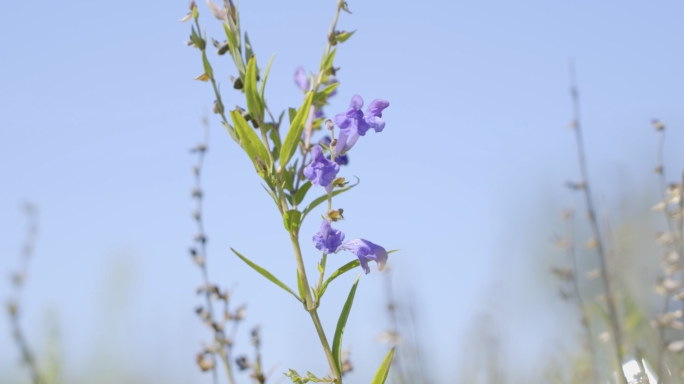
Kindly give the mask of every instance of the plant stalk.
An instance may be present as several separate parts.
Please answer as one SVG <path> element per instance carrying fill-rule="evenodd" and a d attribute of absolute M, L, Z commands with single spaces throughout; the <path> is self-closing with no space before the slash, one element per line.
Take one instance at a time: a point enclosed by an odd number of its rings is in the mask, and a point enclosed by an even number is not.
<path fill-rule="evenodd" d="M 578 154 L 578 159 L 583 185 L 584 194 L 593 235 L 596 242 L 596 247 L 599 258 L 601 273 L 601 277 L 605 287 L 607 302 L 608 316 L 613 335 L 613 347 L 619 371 L 617 375 L 620 384 L 626 384 L 628 383 L 622 367 L 623 354 L 621 349 L 622 343 L 622 334 L 615 305 L 614 298 L 607 268 L 607 259 L 597 221 L 592 197 L 589 186 L 585 160 L 585 154 L 580 121 L 580 110 L 578 90 L 575 83 L 574 68 L 571 67 L 571 92 L 573 104 L 574 116 L 574 125 Z"/>
<path fill-rule="evenodd" d="M 333 375 L 337 379 L 337 383 L 342 384 L 342 376 L 333 355 L 322 326 L 312 299 L 303 260 L 298 238 L 296 232 L 291 232 L 291 238 L 298 266 L 300 278 L 304 287 L 305 296 L 304 299 L 307 310 L 311 316 L 319 337 Z"/>

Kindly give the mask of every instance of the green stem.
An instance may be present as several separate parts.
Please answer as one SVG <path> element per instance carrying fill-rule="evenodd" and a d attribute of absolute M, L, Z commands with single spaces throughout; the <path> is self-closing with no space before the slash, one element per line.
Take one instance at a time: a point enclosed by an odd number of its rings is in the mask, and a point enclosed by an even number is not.
<path fill-rule="evenodd" d="M 293 232 L 290 234 L 296 258 L 300 277 L 302 280 L 302 284 L 304 287 L 305 297 L 303 298 L 305 301 L 305 305 L 312 318 L 325 353 L 333 375 L 337 379 L 337 383 L 342 384 L 341 373 L 336 362 L 322 326 L 315 307 L 312 300 L 306 273 L 297 234 Z"/>
<path fill-rule="evenodd" d="M 317 313 L 317 309 L 313 309 L 315 310 L 310 311 L 310 314 L 315 326 L 323 347 L 330 367 L 332 372 L 333 377 L 336 379 L 336 383 L 342 384 L 342 376 L 340 371 L 337 366 L 329 344 L 325 335 L 324 331 Z"/>
<path fill-rule="evenodd" d="M 271 168 L 275 165 L 273 155 L 270 148 L 267 136 L 266 131 L 263 125 L 263 120 L 260 119 L 258 123 L 261 132 L 262 138 L 263 141 L 269 155 L 270 163 L 272 166 Z M 269 168 L 269 173 L 272 172 L 272 169 L 270 169 Z"/>
<path fill-rule="evenodd" d="M 321 262 L 321 270 L 318 284 L 316 289 L 319 290 L 322 286 L 325 273 L 325 270 L 327 258 L 327 254 L 323 252 L 323 256 Z"/>
<path fill-rule="evenodd" d="M 279 196 L 280 202 L 279 209 L 281 210 L 281 214 L 283 214 L 287 211 L 289 210 L 287 202 L 285 196 L 281 180 L 280 181 L 280 176 L 282 171 L 282 167 L 281 167 L 278 172 L 276 178 L 276 184 Z"/>

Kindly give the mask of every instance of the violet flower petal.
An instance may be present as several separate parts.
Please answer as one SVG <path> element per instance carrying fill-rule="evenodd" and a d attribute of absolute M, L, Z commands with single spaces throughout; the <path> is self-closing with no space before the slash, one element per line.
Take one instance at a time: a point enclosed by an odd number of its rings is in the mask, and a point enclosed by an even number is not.
<path fill-rule="evenodd" d="M 382 247 L 364 239 L 354 239 L 340 245 L 335 252 L 342 250 L 349 250 L 357 256 L 363 269 L 366 274 L 370 273 L 370 269 L 368 266 L 368 261 L 372 260 L 376 262 L 380 271 L 384 269 L 388 259 L 387 251 Z"/>

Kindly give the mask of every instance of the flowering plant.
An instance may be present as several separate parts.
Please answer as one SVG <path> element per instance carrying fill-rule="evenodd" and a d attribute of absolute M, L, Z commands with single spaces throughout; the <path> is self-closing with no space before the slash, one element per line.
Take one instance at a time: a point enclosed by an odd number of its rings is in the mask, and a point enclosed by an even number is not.
<path fill-rule="evenodd" d="M 212 15 L 223 22 L 226 39 L 224 43 L 211 39 L 219 55 L 230 54 L 239 75 L 231 80 L 233 88 L 244 94 L 247 107 L 226 112 L 221 94 L 206 52 L 207 37 L 200 34 L 199 11 L 194 1 L 190 3 L 190 11 L 181 21 L 194 21 L 188 45 L 200 50 L 204 72 L 196 80 L 212 83 L 216 99 L 213 108 L 231 137 L 246 154 L 265 185 L 266 192 L 270 195 L 283 219 L 284 228 L 292 242 L 297 269 L 298 291 L 294 291 L 269 272 L 233 249 L 236 255 L 260 274 L 295 297 L 310 315 L 330 367 L 331 376 L 320 378 L 311 373 L 304 377 L 292 370 L 285 374 L 295 382 L 341 382 L 345 371 L 342 359 L 342 339 L 361 273 L 353 285 L 338 321 L 331 346 L 317 311 L 328 285 L 341 274 L 360 266 L 366 274 L 371 271 L 367 261 L 376 261 L 379 270 L 383 269 L 390 253 L 384 248 L 367 240 L 357 238 L 345 242 L 345 234 L 330 225 L 343 219 L 343 209 L 333 209 L 333 197 L 354 187 L 338 175 L 342 166 L 349 164 L 348 153 L 360 138 L 371 129 L 381 133 L 385 126 L 382 114 L 390 103 L 381 99 L 372 100 L 365 112 L 361 110 L 364 103 L 361 96 L 354 95 L 347 111 L 326 120 L 323 110 L 329 98 L 335 95 L 339 82 L 334 65 L 337 45 L 349 39 L 355 32 L 337 31 L 336 27 L 341 11 L 350 13 L 346 2 L 338 0 L 334 21 L 328 33 L 327 45 L 317 74 L 307 75 L 303 67 L 296 68 L 294 82 L 305 94 L 303 102 L 298 109 L 289 108 L 289 129 L 286 133 L 281 131 L 285 110 L 277 120 L 269 109 L 265 96 L 265 88 L 273 60 L 272 56 L 262 73 L 257 64 L 257 59 L 247 34 L 242 35 L 238 10 L 231 0 L 224 0 L 222 5 L 207 0 Z M 327 200 L 320 231 L 312 235 L 313 246 L 323 254 L 317 266 L 319 276 L 315 285 L 310 285 L 300 246 L 300 227 L 307 215 Z M 326 273 L 327 256 L 349 250 L 356 258 L 331 274 Z M 392 348 L 371 383 L 380 384 L 385 382 L 393 356 Z M 323 137 L 318 144 L 312 144 L 313 130 L 322 125 L 330 132 L 330 137 Z M 308 193 L 321 186 L 323 194 L 300 209 Z"/>

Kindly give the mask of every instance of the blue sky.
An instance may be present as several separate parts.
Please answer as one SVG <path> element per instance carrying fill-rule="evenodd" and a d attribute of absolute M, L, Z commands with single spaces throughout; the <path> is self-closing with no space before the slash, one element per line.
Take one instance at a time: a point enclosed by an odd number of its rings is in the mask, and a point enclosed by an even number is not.
<path fill-rule="evenodd" d="M 549 251 L 546 243 L 560 208 L 580 201 L 562 187 L 563 181 L 578 178 L 572 133 L 564 128 L 572 118 L 568 89 L 568 61 L 574 59 L 578 73 L 591 177 L 602 197 L 618 197 L 627 190 L 643 191 L 646 203 L 653 190 L 656 136 L 648 122 L 657 117 L 669 124 L 666 160 L 672 180 L 684 166 L 684 157 L 677 150 L 684 137 L 684 56 L 681 47 L 683 5 L 675 1 L 629 2 L 495 1 L 348 2 L 353 15 L 342 14 L 338 28 L 359 31 L 338 49 L 340 89 L 327 110 L 331 115 L 345 110 L 352 95 L 390 100 L 384 132 L 365 136 L 355 147 L 343 175 L 360 177 L 360 187 L 338 200 L 348 219 L 338 226 L 351 238 L 362 237 L 402 252 L 391 255 L 401 293 L 415 302 L 433 376 L 450 377 L 474 317 L 483 312 L 500 313 L 510 344 L 522 342 L 532 360 L 555 347 L 554 286 L 530 281 L 541 268 L 529 254 Z M 75 2 L 15 2 L 0 30 L 6 38 L 0 76 L 0 214 L 0 272 L 13 270 L 24 230 L 19 204 L 29 199 L 40 207 L 40 233 L 26 297 L 25 323 L 35 345 L 42 343 L 45 311 L 50 307 L 59 313 L 68 376 L 105 364 L 95 351 L 113 348 L 122 364 L 153 378 L 163 366 L 168 377 L 203 382 L 192 359 L 206 333 L 192 312 L 199 301 L 192 293 L 201 280 L 186 254 L 194 233 L 191 169 L 194 159 L 187 151 L 202 138 L 200 118 L 215 99 L 209 85 L 191 80 L 203 72 L 199 52 L 184 46 L 191 26 L 177 22 L 187 11 L 186 1 L 109 3 Z M 281 221 L 244 155 L 211 114 L 211 135 L 205 177 L 210 276 L 224 286 L 236 285 L 235 302 L 248 302 L 248 317 L 243 331 L 256 323 L 262 325 L 266 365 L 279 363 L 277 370 L 324 371 L 326 364 L 306 314 L 288 295 L 264 282 L 229 252 L 231 246 L 294 285 L 295 263 Z M 260 63 L 276 54 L 265 96 L 276 112 L 302 103 L 291 76 L 298 64 L 312 70 L 319 62 L 335 1 L 241 1 L 241 27 L 248 32 Z M 345 339 L 357 364 L 352 383 L 370 378 L 388 349 L 373 340 L 386 326 L 382 277 L 375 272 L 362 278 Z M 354 276 L 348 275 L 330 289 L 320 315 L 331 333 Z M 223 79 L 225 105 L 245 104 L 241 94 L 228 90 L 228 75 L 237 75 L 227 57 L 209 56 L 218 78 Z M 0 371 L 18 371 L 6 321 L 0 319 Z M 222 37 L 222 28 L 200 1 L 201 20 L 209 36 Z M 308 269 L 314 270 L 318 251 L 304 247 Z M 304 245 L 318 224 L 312 219 L 301 230 Z M 238 351 L 249 352 L 247 331 L 238 340 Z M 509 363 L 524 372 L 535 369 L 530 361 Z M 348 262 L 349 255 L 334 255 L 333 266 Z M 0 298 L 9 295 L 8 284 L 0 284 Z"/>

